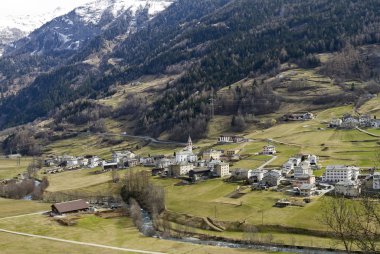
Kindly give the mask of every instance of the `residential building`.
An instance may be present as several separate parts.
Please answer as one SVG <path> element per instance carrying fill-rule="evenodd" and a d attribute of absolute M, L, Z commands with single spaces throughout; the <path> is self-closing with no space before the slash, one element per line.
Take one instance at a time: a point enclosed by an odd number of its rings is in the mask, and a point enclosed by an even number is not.
<path fill-rule="evenodd" d="M 335 193 L 346 196 L 351 197 L 355 197 L 359 196 L 361 192 L 361 188 L 359 183 L 356 181 L 349 180 L 345 180 L 343 181 L 339 181 L 335 186 Z"/>
<path fill-rule="evenodd" d="M 380 190 L 380 172 L 375 172 L 373 176 L 373 189 L 376 190 Z"/>
<path fill-rule="evenodd" d="M 111 161 L 112 162 L 103 161 L 102 165 L 102 169 L 105 171 L 116 169 L 118 169 L 118 163 Z"/>
<path fill-rule="evenodd" d="M 194 168 L 193 164 L 187 163 L 188 162 L 183 162 L 178 164 L 172 165 L 170 165 L 169 168 L 170 175 L 176 177 L 187 175 L 190 171 L 194 169 Z"/>
<path fill-rule="evenodd" d="M 263 154 L 266 155 L 271 155 L 276 154 L 276 150 L 275 146 L 271 145 L 266 145 L 268 146 L 264 146 L 263 149 Z"/>
<path fill-rule="evenodd" d="M 303 113 L 290 113 L 283 116 L 283 120 L 288 121 L 303 121 L 310 120 L 314 119 L 314 114 L 310 112 L 307 112 Z"/>
<path fill-rule="evenodd" d="M 192 180 L 194 182 L 198 181 L 203 180 L 209 179 L 212 175 L 212 173 L 210 169 L 206 168 L 198 168 L 189 171 L 189 176 Z"/>
<path fill-rule="evenodd" d="M 332 128 L 340 128 L 343 122 L 342 119 L 339 119 L 335 118 L 331 120 L 329 124 L 329 127 Z"/>
<path fill-rule="evenodd" d="M 315 193 L 317 189 L 315 185 L 313 184 L 302 184 L 299 188 L 299 192 L 301 196 L 309 197 L 313 195 L 315 194 L 313 193 Z"/>
<path fill-rule="evenodd" d="M 231 171 L 232 178 L 237 181 L 242 180 L 248 180 L 251 175 L 252 170 L 242 169 L 236 169 Z"/>
<path fill-rule="evenodd" d="M 238 154 L 239 152 L 239 150 L 237 149 L 229 149 L 231 150 L 226 150 L 225 153 L 226 156 L 231 157 Z"/>
<path fill-rule="evenodd" d="M 136 158 L 136 156 L 133 152 L 127 151 L 116 151 L 118 152 L 113 152 L 112 157 L 112 161 L 117 163 L 121 163 L 126 159 L 132 159 Z"/>
<path fill-rule="evenodd" d="M 221 154 L 222 154 L 221 151 L 211 149 L 206 151 L 202 153 L 202 159 L 207 161 L 214 160 L 220 160 Z"/>
<path fill-rule="evenodd" d="M 243 137 L 239 136 L 235 136 L 221 135 L 218 139 L 218 143 L 240 143 L 245 141 L 245 139 Z"/>
<path fill-rule="evenodd" d="M 155 158 L 153 157 L 140 157 L 139 159 L 139 163 L 145 166 L 154 166 L 155 164 Z"/>
<path fill-rule="evenodd" d="M 371 127 L 374 128 L 380 128 L 380 119 L 372 119 L 371 122 Z"/>
<path fill-rule="evenodd" d="M 215 164 L 214 171 L 215 175 L 222 178 L 225 177 L 232 175 L 230 173 L 229 164 L 227 163 L 221 163 L 216 165 Z"/>
<path fill-rule="evenodd" d="M 157 160 L 155 164 L 156 167 L 159 168 L 169 168 L 169 166 L 175 164 L 175 158 L 163 158 L 158 160 Z"/>
<path fill-rule="evenodd" d="M 299 187 L 303 185 L 304 184 L 315 184 L 316 182 L 316 177 L 313 175 L 305 177 L 295 179 L 291 181 L 293 187 Z"/>
<path fill-rule="evenodd" d="M 281 171 L 277 170 L 271 170 L 264 174 L 263 178 L 261 182 L 261 184 L 269 187 L 277 186 L 280 184 L 281 176 Z"/>
<path fill-rule="evenodd" d="M 130 168 L 138 166 L 140 164 L 138 159 L 134 158 L 132 159 L 128 159 L 124 161 L 123 169 L 124 168 L 126 167 Z"/>
<path fill-rule="evenodd" d="M 294 178 L 297 179 L 301 178 L 305 178 L 309 177 L 313 175 L 313 173 L 311 169 L 311 165 L 309 161 L 302 161 L 299 165 L 294 167 Z"/>
<path fill-rule="evenodd" d="M 298 156 L 297 157 L 293 157 L 289 158 L 288 162 L 292 163 L 294 167 L 296 166 L 300 166 L 298 165 L 302 162 L 302 158 Z"/>
<path fill-rule="evenodd" d="M 359 173 L 359 168 L 354 166 L 333 165 L 326 166 L 326 170 L 321 179 L 325 182 L 335 182 L 335 183 L 343 181 L 357 180 Z"/>
<path fill-rule="evenodd" d="M 92 168 L 98 167 L 100 162 L 101 161 L 99 157 L 90 155 L 87 155 L 84 157 L 88 159 L 88 163 L 87 167 Z"/>
<path fill-rule="evenodd" d="M 268 172 L 267 170 L 255 169 L 257 170 L 251 170 L 253 171 L 249 172 L 248 177 L 248 181 L 251 183 L 257 183 L 261 181 L 262 181 L 262 180 L 264 176 L 264 174 Z"/>

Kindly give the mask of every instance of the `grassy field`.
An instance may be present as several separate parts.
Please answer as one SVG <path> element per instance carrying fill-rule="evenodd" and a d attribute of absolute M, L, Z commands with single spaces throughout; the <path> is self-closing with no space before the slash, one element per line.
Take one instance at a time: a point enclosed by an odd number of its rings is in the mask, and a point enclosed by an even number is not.
<path fill-rule="evenodd" d="M 22 158 L 20 159 L 20 163 L 18 166 L 18 159 L 17 159 L 0 158 L 0 179 L 7 179 L 12 178 L 16 176 L 21 173 L 26 171 L 27 167 L 32 160 L 31 158 Z"/>
<path fill-rule="evenodd" d="M 156 179 L 155 182 L 165 187 L 167 199 L 167 209 L 181 213 L 191 214 L 202 217 L 207 216 L 215 218 L 215 213 L 218 220 L 235 221 L 245 221 L 258 225 L 262 223 L 262 212 L 264 215 L 264 224 L 281 225 L 286 226 L 321 230 L 326 229 L 321 224 L 319 220 L 319 216 L 322 203 L 319 198 L 315 198 L 314 202 L 303 207 L 296 207 L 278 208 L 273 206 L 277 200 L 284 198 L 292 199 L 281 192 L 265 191 L 249 192 L 241 198 L 236 199 L 227 197 L 238 188 L 238 184 L 230 183 L 225 183 L 217 179 L 199 183 L 195 185 L 181 186 L 174 186 L 179 181 L 168 179 L 166 180 Z"/>
<path fill-rule="evenodd" d="M 105 245 L 168 253 L 197 253 L 201 254 L 212 253 L 230 254 L 239 253 L 265 253 L 265 252 L 246 250 L 238 250 L 190 244 L 145 237 L 139 233 L 132 223 L 130 219 L 126 217 L 121 218 L 105 219 L 97 217 L 93 215 L 83 216 L 79 220 L 77 225 L 68 227 L 62 226 L 52 219 L 48 217 L 40 215 L 19 217 L 17 220 L 13 219 L 0 220 L 0 228 L 15 231 L 77 241 L 101 244 Z M 26 243 L 31 242 L 31 247 L 38 248 L 39 253 L 50 252 L 50 243 L 52 246 L 53 253 L 66 253 L 58 251 L 58 248 L 63 247 L 67 248 L 67 253 L 93 253 L 97 251 L 101 253 L 120 253 L 116 251 L 108 251 L 104 249 L 90 247 L 86 247 L 69 244 L 64 244 L 38 239 L 33 239 L 5 234 L 1 234 L 0 245 L 10 253 L 17 250 L 17 253 L 37 253 L 26 249 L 25 245 L 21 245 L 13 239 L 17 239 L 21 240 L 26 239 Z"/>
<path fill-rule="evenodd" d="M 20 200 L 6 199 L 0 198 L 0 218 L 8 217 L 11 216 L 15 216 L 29 213 L 33 213 L 42 211 L 46 211 L 50 209 L 50 204 L 31 201 L 24 200 Z"/>

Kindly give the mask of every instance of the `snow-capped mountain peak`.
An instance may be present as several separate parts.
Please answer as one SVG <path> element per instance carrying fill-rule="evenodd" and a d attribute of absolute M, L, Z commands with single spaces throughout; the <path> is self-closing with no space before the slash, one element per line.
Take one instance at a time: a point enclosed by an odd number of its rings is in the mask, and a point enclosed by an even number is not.
<path fill-rule="evenodd" d="M 106 11 L 111 14 L 116 18 L 118 16 L 126 11 L 130 11 L 133 16 L 135 15 L 138 10 L 146 9 L 148 10 L 148 14 L 152 16 L 162 11 L 172 4 L 173 0 L 97 0 L 75 9 L 75 13 L 85 22 L 94 24 L 98 24 L 100 21 L 104 12 Z"/>

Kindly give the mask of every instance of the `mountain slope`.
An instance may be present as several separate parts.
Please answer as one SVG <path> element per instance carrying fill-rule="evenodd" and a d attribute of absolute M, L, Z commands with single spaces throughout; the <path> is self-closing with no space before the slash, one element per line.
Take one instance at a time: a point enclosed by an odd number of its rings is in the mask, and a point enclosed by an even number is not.
<path fill-rule="evenodd" d="M 88 46 L 92 47 L 89 43 L 102 34 L 108 34 L 106 40 L 112 40 L 119 36 L 127 37 L 128 35 L 137 31 L 150 19 L 170 5 L 173 1 L 165 0 L 157 0 L 153 1 L 145 0 L 98 0 L 77 8 L 65 15 L 58 17 L 47 23 L 26 37 L 16 42 L 10 47 L 6 48 L 3 58 L 0 59 L 0 76 L 5 77 L 0 80 L 0 86 L 9 91 L 5 96 L 15 92 L 27 86 L 41 73 L 50 71 L 57 67 L 67 64 L 70 58 Z"/>
<path fill-rule="evenodd" d="M 148 102 L 144 111 L 138 113 L 140 131 L 158 135 L 166 130 L 184 135 L 188 132 L 197 135 L 203 133 L 210 118 L 208 106 L 212 90 L 216 91 L 248 77 L 253 78 L 276 74 L 283 64 L 296 64 L 308 66 L 319 66 L 314 54 L 338 51 L 350 43 L 355 46 L 380 42 L 380 36 L 377 30 L 377 25 L 380 21 L 380 8 L 375 0 L 364 1 L 290 0 L 182 0 L 173 4 L 166 10 L 144 24 L 141 29 L 125 38 L 120 37 L 112 42 L 111 49 L 105 51 L 108 40 L 107 30 L 88 44 L 85 48 L 70 59 L 70 65 L 58 69 L 37 79 L 30 87 L 23 90 L 19 94 L 4 101 L 0 109 L 5 124 L 12 125 L 33 120 L 37 117 L 45 116 L 56 107 L 69 101 L 81 98 L 98 98 L 111 94 L 111 87 L 118 84 L 124 84 L 147 75 L 176 74 L 181 77 L 167 85 L 164 92 L 160 91 L 152 102 Z M 244 105 L 233 106 L 227 113 L 256 114 L 275 112 L 281 103 L 281 98 L 273 92 L 273 84 L 263 84 L 257 82 L 249 89 L 237 92 L 239 100 L 244 100 Z M 99 57 L 98 50 L 102 51 L 97 64 L 89 63 L 90 58 Z M 366 78 L 376 78 L 379 74 L 373 73 Z M 226 101 L 218 101 L 222 105 Z"/>

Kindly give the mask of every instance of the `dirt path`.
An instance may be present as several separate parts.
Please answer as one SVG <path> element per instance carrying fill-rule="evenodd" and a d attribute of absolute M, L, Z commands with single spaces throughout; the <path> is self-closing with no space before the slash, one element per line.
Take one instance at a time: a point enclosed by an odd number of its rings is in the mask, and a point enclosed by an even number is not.
<path fill-rule="evenodd" d="M 358 127 L 356 127 L 357 130 L 368 135 L 373 136 L 371 137 L 376 137 L 380 138 L 380 135 L 377 135 L 369 132 Z"/>
<path fill-rule="evenodd" d="M 268 165 L 277 159 L 277 156 L 273 156 L 271 159 L 264 163 L 260 166 L 257 168 L 261 170 L 262 169 L 266 166 Z"/>
<path fill-rule="evenodd" d="M 0 229 L 0 232 L 16 235 L 35 238 L 43 239 L 53 241 L 68 243 L 77 245 L 81 245 L 86 246 L 112 250 L 128 252 L 136 253 L 153 254 L 164 254 L 160 252 L 147 251 L 134 249 L 132 249 L 103 245 L 99 244 L 82 242 L 69 240 L 62 239 L 53 237 L 49 237 L 40 235 L 29 234 L 25 233 L 12 231 L 3 229 Z"/>
<path fill-rule="evenodd" d="M 27 214 L 17 215 L 13 216 L 5 217 L 0 218 L 0 220 L 3 220 L 17 218 L 26 216 L 37 215 L 42 214 L 47 212 L 49 211 L 41 211 L 39 212 L 31 213 Z"/>

